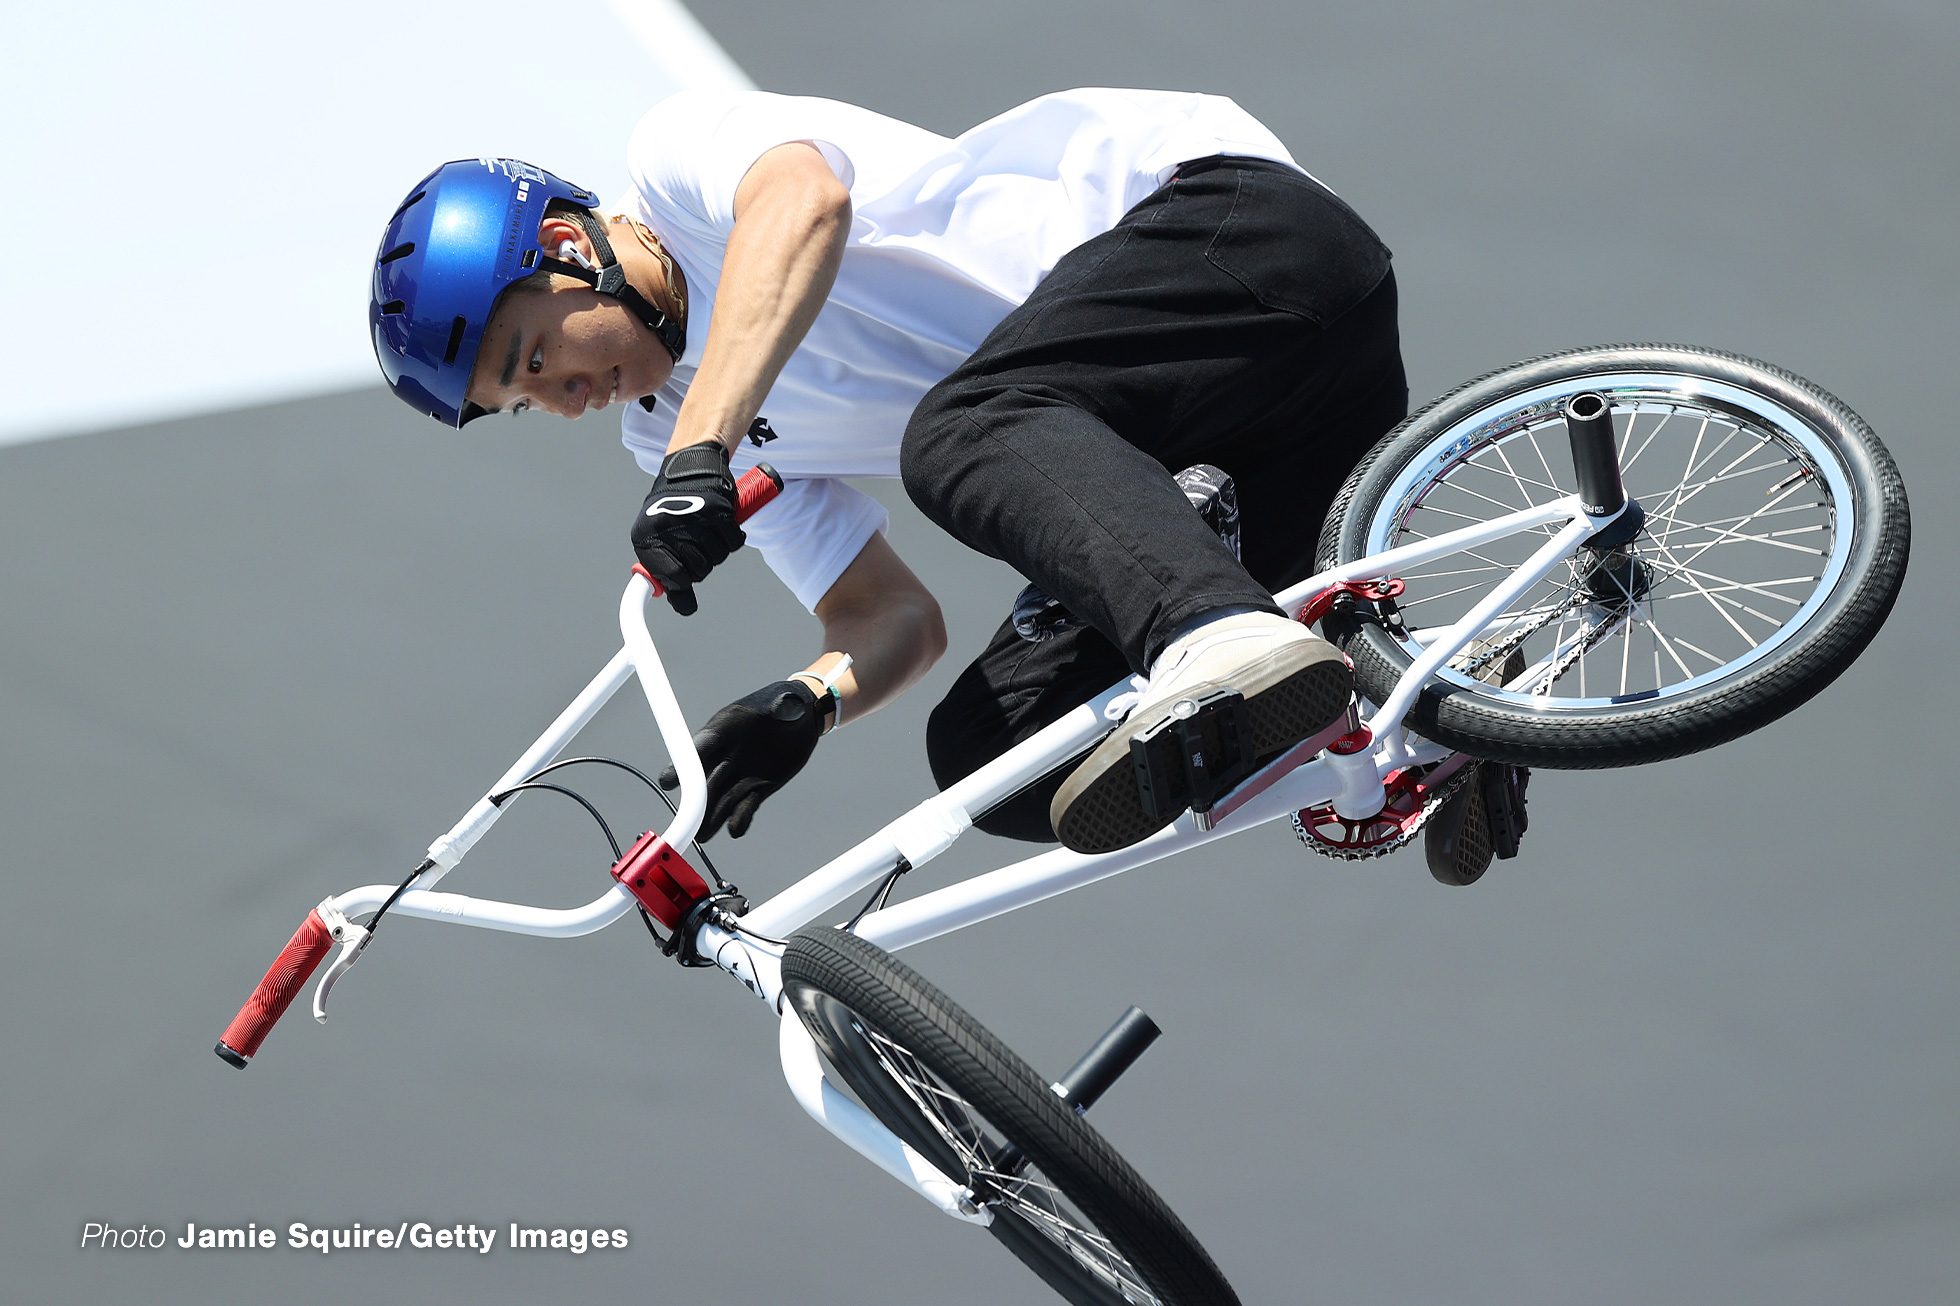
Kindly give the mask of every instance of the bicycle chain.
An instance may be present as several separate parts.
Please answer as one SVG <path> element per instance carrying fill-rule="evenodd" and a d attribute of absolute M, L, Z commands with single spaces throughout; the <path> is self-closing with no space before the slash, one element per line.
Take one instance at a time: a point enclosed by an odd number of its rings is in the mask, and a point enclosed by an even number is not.
<path fill-rule="evenodd" d="M 1560 607 L 1548 610 L 1542 617 L 1501 641 L 1480 650 L 1474 658 L 1464 662 L 1461 655 L 1450 663 L 1450 668 L 1478 677 L 1494 664 L 1501 665 L 1501 659 L 1521 648 L 1525 641 L 1556 620 L 1581 607 L 1597 606 L 1609 612 L 1609 617 L 1575 642 L 1571 648 L 1554 663 L 1539 684 L 1547 689 L 1567 672 L 1574 663 L 1610 635 L 1613 625 L 1612 617 L 1625 613 L 1633 605 L 1623 604 L 1611 609 L 1591 596 L 1576 595 Z"/>

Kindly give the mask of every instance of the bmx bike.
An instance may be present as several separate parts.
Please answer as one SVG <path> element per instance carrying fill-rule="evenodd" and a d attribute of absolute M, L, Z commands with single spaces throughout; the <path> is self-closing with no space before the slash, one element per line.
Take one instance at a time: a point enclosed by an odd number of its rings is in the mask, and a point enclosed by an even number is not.
<path fill-rule="evenodd" d="M 1182 703 L 1164 742 L 1132 744 L 1141 787 L 1183 815 L 1141 844 L 1093 856 L 1058 849 L 895 903 L 900 877 L 943 852 L 988 809 L 1087 751 L 1122 720 L 1141 682 L 1121 682 L 753 907 L 693 843 L 707 805 L 704 771 L 644 616 L 657 585 L 637 568 L 619 603 L 623 647 L 400 885 L 374 884 L 329 897 L 312 910 L 216 1048 L 242 1069 L 326 955 L 339 946 L 312 999 L 315 1018 L 387 913 L 551 938 L 584 936 L 638 910 L 668 956 L 733 975 L 777 1016 L 780 1059 L 792 1095 L 828 1131 L 952 1218 L 984 1227 L 1070 1302 L 1235 1303 L 1227 1280 L 1181 1222 L 1083 1115 L 1149 1043 L 1156 1028 L 1134 1008 L 1061 1079 L 1049 1082 L 892 952 L 1265 823 L 1289 817 L 1308 846 L 1337 857 L 1375 856 L 1404 845 L 1479 766 L 1607 767 L 1651 762 L 1716 745 L 1777 719 L 1831 683 L 1877 634 L 1904 578 L 1911 528 L 1902 480 L 1884 447 L 1848 407 L 1798 376 L 1737 356 L 1677 345 L 1624 345 L 1551 354 L 1490 373 L 1429 404 L 1380 441 L 1347 478 L 1322 531 L 1316 574 L 1274 596 L 1284 610 L 1320 627 L 1352 660 L 1358 699 L 1343 722 L 1274 756 L 1251 749 L 1229 702 Z M 669 822 L 615 853 L 612 887 L 584 907 L 553 909 L 468 897 L 436 888 L 523 791 L 567 788 L 544 777 L 585 761 L 559 754 L 615 692 L 637 677 L 680 783 Z M 743 516 L 780 487 L 760 468 L 742 479 Z"/>

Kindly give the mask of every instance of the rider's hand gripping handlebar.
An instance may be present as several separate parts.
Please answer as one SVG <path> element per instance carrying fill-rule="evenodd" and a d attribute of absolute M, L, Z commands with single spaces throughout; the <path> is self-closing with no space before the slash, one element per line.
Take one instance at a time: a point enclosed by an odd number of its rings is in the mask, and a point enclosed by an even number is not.
<path fill-rule="evenodd" d="M 736 481 L 737 500 L 736 519 L 738 523 L 746 522 L 750 516 L 775 498 L 783 488 L 782 477 L 767 463 L 758 463 Z M 667 587 L 637 562 L 632 570 L 649 581 L 653 597 L 664 597 Z"/>
<path fill-rule="evenodd" d="M 328 980 L 336 979 L 357 957 L 371 937 L 368 930 L 346 918 L 330 898 L 313 910 L 287 944 L 214 1048 L 218 1055 L 230 1064 L 244 1070 L 273 1027 L 337 941 L 346 949 L 329 973 Z M 744 521 L 782 492 L 783 478 L 768 464 L 759 463 L 737 480 L 737 521 Z M 634 572 L 648 579 L 657 598 L 665 588 L 636 564 Z"/>

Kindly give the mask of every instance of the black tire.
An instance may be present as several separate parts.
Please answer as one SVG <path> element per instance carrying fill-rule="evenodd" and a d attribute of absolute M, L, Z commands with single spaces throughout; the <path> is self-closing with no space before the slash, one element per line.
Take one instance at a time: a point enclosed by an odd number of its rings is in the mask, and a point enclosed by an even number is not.
<path fill-rule="evenodd" d="M 937 988 L 878 947 L 844 931 L 816 928 L 793 935 L 783 961 L 784 992 L 829 1062 L 873 1114 L 950 1178 L 968 1184 L 993 1216 L 990 1228 L 997 1239 L 1066 1299 L 1081 1306 L 1152 1302 L 1190 1306 L 1236 1306 L 1237 1298 L 1209 1257 L 1176 1216 L 1122 1158 L 1021 1059 Z M 1027 1166 L 1004 1175 L 991 1168 L 1010 1146 L 1026 1158 Z"/>
<path fill-rule="evenodd" d="M 1866 424 L 1835 397 L 1799 377 L 1748 358 L 1687 346 L 1646 344 L 1587 348 L 1527 360 L 1468 383 L 1414 414 L 1373 448 L 1341 488 L 1322 531 L 1317 567 L 1324 570 L 1404 542 L 1570 493 L 1575 484 L 1558 407 L 1574 394 L 1598 390 L 1614 406 L 1627 492 L 1645 507 L 1647 523 L 1617 561 L 1586 552 L 1510 606 L 1508 631 L 1493 630 L 1424 688 L 1406 722 L 1417 733 L 1478 757 L 1531 766 L 1586 768 L 1641 764 L 1698 751 L 1767 725 L 1824 689 L 1864 650 L 1889 613 L 1905 574 L 1911 533 L 1905 491 L 1894 462 Z M 1400 606 L 1408 632 L 1337 614 L 1323 628 L 1351 656 L 1360 693 L 1380 703 L 1415 656 L 1423 628 L 1436 629 L 1465 614 L 1489 583 L 1542 543 L 1550 528 L 1410 570 Z M 1529 670 L 1501 687 L 1478 679 L 1481 666 L 1519 637 Z"/>

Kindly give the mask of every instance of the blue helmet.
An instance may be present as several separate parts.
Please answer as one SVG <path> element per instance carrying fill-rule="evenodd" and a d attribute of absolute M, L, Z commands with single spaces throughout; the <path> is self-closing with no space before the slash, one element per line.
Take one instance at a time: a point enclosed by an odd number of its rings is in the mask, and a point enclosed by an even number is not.
<path fill-rule="evenodd" d="M 541 259 L 536 234 L 551 201 L 561 198 L 587 210 L 599 202 L 594 195 L 543 170 L 516 160 L 487 158 L 447 162 L 414 187 L 388 223 L 378 249 L 371 294 L 370 325 L 378 361 L 393 391 L 416 409 L 456 428 L 486 411 L 466 401 L 465 394 L 493 305 L 506 286 L 546 266 L 559 271 L 557 260 Z"/>

